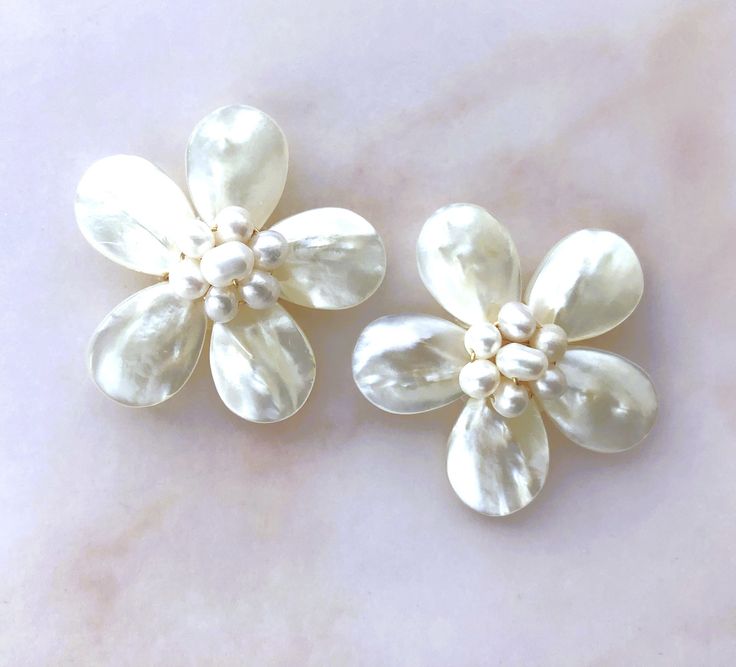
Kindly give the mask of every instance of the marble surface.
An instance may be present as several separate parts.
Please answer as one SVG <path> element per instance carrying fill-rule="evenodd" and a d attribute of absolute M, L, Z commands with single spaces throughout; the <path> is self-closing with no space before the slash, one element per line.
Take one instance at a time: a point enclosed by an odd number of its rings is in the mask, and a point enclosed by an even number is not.
<path fill-rule="evenodd" d="M 3 0 L 0 7 L 0 218 L 3 230 L 0 305 L 0 665 L 565 665 L 730 665 L 736 663 L 736 512 L 734 249 L 736 242 L 736 7 L 733 2 L 682 2 L 674 0 L 447 1 L 225 0 L 199 4 L 161 0 Z M 374 223 L 386 240 L 390 271 L 376 297 L 353 311 L 322 313 L 290 306 L 312 343 L 319 363 L 316 387 L 304 410 L 287 422 L 264 426 L 242 422 L 222 405 L 203 362 L 184 391 L 160 407 L 134 412 L 102 397 L 85 373 L 85 345 L 106 312 L 148 280 L 106 261 L 84 242 L 73 219 L 73 190 L 87 164 L 118 151 L 146 156 L 183 183 L 183 150 L 191 128 L 206 112 L 233 101 L 252 104 L 275 116 L 289 138 L 293 163 L 278 217 L 326 204 L 354 209 Z M 424 218 L 453 200 L 485 205 L 513 231 L 527 276 L 558 237 L 584 226 L 606 227 L 627 237 L 643 261 L 646 283 L 645 299 L 630 320 L 594 344 L 628 356 L 651 372 L 661 397 L 660 420 L 644 446 L 611 457 L 587 452 L 553 435 L 548 483 L 534 505 L 503 521 L 478 516 L 459 503 L 445 477 L 446 440 L 460 406 L 408 418 L 381 413 L 361 397 L 350 378 L 350 352 L 360 330 L 378 315 L 412 311 L 443 315 L 417 278 L 413 246 Z"/>

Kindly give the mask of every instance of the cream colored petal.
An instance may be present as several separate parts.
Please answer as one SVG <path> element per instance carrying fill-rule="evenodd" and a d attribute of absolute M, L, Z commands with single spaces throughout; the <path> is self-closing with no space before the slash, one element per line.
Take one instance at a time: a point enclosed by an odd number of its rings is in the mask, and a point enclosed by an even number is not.
<path fill-rule="evenodd" d="M 420 275 L 425 285 L 441 306 L 461 321 L 471 324 L 484 321 L 494 322 L 500 306 L 509 301 L 518 301 L 521 293 L 519 258 L 514 244 L 507 230 L 483 208 L 470 204 L 453 204 L 440 209 L 429 218 L 421 230 L 417 245 L 417 259 Z"/>
<path fill-rule="evenodd" d="M 586 339 L 605 333 L 619 324 L 631 314 L 640 300 L 643 292 L 643 272 L 635 252 L 623 238 L 606 230 L 586 229 L 574 233 L 564 238 L 553 247 L 539 265 L 527 288 L 526 300 L 537 320 L 542 323 L 556 323 L 565 330 L 570 341 Z"/>
<path fill-rule="evenodd" d="M 466 404 L 450 435 L 447 465 L 448 477 L 453 488 L 462 501 L 474 510 L 490 516 L 504 516 L 520 510 L 531 502 L 541 490 L 546 478 L 549 462 L 549 452 L 546 431 L 538 409 L 532 401 L 522 415 L 512 419 L 503 418 L 484 399 L 469 399 Z"/>
<path fill-rule="evenodd" d="M 657 411 L 657 399 L 653 385 L 649 377 L 641 368 L 624 358 L 611 353 L 589 348 L 571 348 L 557 364 L 566 377 L 568 388 L 560 398 L 543 401 L 543 407 L 565 436 L 582 447 L 604 453 L 620 452 L 632 448 L 644 439 L 654 424 Z"/>
<path fill-rule="evenodd" d="M 210 351 L 210 364 L 215 385 L 220 396 L 227 407 L 242 418 L 255 422 L 276 422 L 288 418 L 299 410 L 308 398 L 315 380 L 315 360 L 310 344 L 292 317 L 278 304 L 267 310 L 255 310 L 242 305 L 235 320 L 225 323 L 217 323 L 213 326 Z"/>
<path fill-rule="evenodd" d="M 354 212 L 339 208 L 321 208 L 300 213 L 274 225 L 272 229 L 279 232 L 289 241 L 290 249 L 286 262 L 272 273 L 281 282 L 282 298 L 302 306 L 324 309 L 343 309 L 358 305 L 374 293 L 383 279 L 386 267 L 386 256 L 381 238 L 371 224 Z"/>
<path fill-rule="evenodd" d="M 129 406 L 141 407 L 155 405 L 168 399 L 182 388 L 194 370 L 202 349 L 206 330 L 206 319 L 201 301 L 185 300 L 174 294 L 168 283 L 159 283 L 136 293 L 117 306 L 99 325 L 90 342 L 88 364 L 93 379 L 100 389 L 112 399 Z"/>
<path fill-rule="evenodd" d="M 470 360 L 464 345 L 464 329 L 443 319 L 422 315 L 399 315 L 380 318 L 367 326 L 358 339 L 353 355 L 353 377 L 359 389 L 368 400 L 378 407 L 389 412 L 405 414 L 429 411 L 452 402 L 462 395 L 458 379 L 460 370 Z"/>
<path fill-rule="evenodd" d="M 209 114 L 196 126 L 190 138 L 187 153 L 187 176 L 191 198 L 201 217 L 211 223 L 219 211 L 228 206 L 237 205 L 247 209 L 255 226 L 260 228 L 275 208 L 280 198 L 286 181 L 288 166 L 288 149 L 285 136 L 275 121 L 263 112 L 251 107 L 236 105 L 221 108 Z"/>
<path fill-rule="evenodd" d="M 172 261 L 179 255 L 172 241 L 177 225 L 194 217 L 194 213 L 186 197 L 176 184 L 153 164 L 140 157 L 125 155 L 115 155 L 98 160 L 85 172 L 77 188 L 75 207 L 76 218 L 83 235 L 93 247 L 110 259 L 133 270 L 154 275 L 162 275 L 168 271 Z"/>

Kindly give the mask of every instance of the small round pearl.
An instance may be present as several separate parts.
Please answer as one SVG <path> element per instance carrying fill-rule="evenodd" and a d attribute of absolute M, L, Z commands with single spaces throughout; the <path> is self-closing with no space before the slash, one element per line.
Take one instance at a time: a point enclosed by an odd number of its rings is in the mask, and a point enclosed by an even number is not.
<path fill-rule="evenodd" d="M 501 346 L 502 340 L 501 335 L 497 328 L 492 324 L 488 323 L 480 323 L 471 326 L 465 334 L 464 340 L 465 346 L 469 354 L 475 354 L 476 359 L 489 359 L 494 356 Z"/>
<path fill-rule="evenodd" d="M 221 244 L 231 241 L 239 241 L 245 244 L 251 237 L 254 230 L 254 226 L 250 219 L 250 215 L 246 209 L 238 206 L 230 206 L 221 210 L 214 219 L 213 224 L 216 228 L 215 237 L 217 243 Z"/>
<path fill-rule="evenodd" d="M 564 394 L 567 388 L 567 382 L 564 374 L 558 367 L 551 367 L 538 379 L 532 383 L 532 389 L 536 395 L 543 399 L 550 399 L 559 397 Z"/>
<path fill-rule="evenodd" d="M 545 372 L 548 366 L 547 357 L 540 351 L 518 343 L 510 343 L 500 348 L 495 360 L 500 372 L 508 378 L 524 381 L 536 380 Z"/>
<path fill-rule="evenodd" d="M 491 395 L 499 384 L 500 376 L 497 368 L 491 361 L 484 359 L 479 359 L 466 364 L 461 370 L 459 376 L 459 383 L 461 388 L 464 393 L 473 398 L 484 398 Z"/>
<path fill-rule="evenodd" d="M 518 302 L 509 302 L 500 308 L 498 315 L 498 328 L 506 339 L 517 342 L 522 342 L 528 340 L 534 332 L 536 327 L 536 321 L 530 310 L 525 304 Z"/>
<path fill-rule="evenodd" d="M 566 332 L 559 326 L 555 324 L 546 324 L 537 329 L 530 341 L 531 346 L 543 352 L 551 362 L 559 360 L 564 354 L 567 348 L 568 342 Z"/>
<path fill-rule="evenodd" d="M 249 279 L 245 282 L 239 285 L 239 292 L 243 300 L 250 307 L 254 309 L 265 309 L 274 305 L 277 301 L 280 295 L 280 283 L 270 274 L 260 270 L 254 270 Z"/>
<path fill-rule="evenodd" d="M 185 258 L 174 265 L 169 272 L 169 282 L 174 292 L 181 297 L 186 299 L 193 300 L 200 298 L 206 293 L 209 285 L 202 275 L 198 261 L 189 258 Z"/>
<path fill-rule="evenodd" d="M 505 378 L 502 378 L 498 387 L 493 395 L 493 405 L 496 411 L 503 416 L 509 418 L 519 417 L 527 409 L 530 399 L 529 394 L 526 388 Z"/>
<path fill-rule="evenodd" d="M 224 323 L 230 321 L 236 316 L 238 309 L 238 296 L 236 290 L 232 285 L 227 287 L 212 287 L 207 294 L 205 298 L 205 312 L 210 319 L 216 322 Z"/>
<path fill-rule="evenodd" d="M 181 252 L 188 257 L 196 258 L 200 258 L 210 249 L 214 246 L 215 242 L 214 236 L 210 228 L 202 221 L 198 219 L 189 219 L 178 225 L 174 235 L 174 240 L 176 245 Z"/>
<path fill-rule="evenodd" d="M 208 250 L 202 258 L 200 266 L 204 278 L 212 285 L 218 287 L 223 287 L 235 281 L 243 279 L 252 271 L 254 263 L 254 256 L 252 250 L 245 244 L 235 241 L 230 241 Z"/>
<path fill-rule="evenodd" d="M 255 257 L 255 263 L 256 267 L 264 270 L 270 271 L 275 269 L 285 261 L 289 248 L 289 244 L 285 237 L 278 232 L 271 230 L 266 230 L 257 234 L 251 244 Z"/>

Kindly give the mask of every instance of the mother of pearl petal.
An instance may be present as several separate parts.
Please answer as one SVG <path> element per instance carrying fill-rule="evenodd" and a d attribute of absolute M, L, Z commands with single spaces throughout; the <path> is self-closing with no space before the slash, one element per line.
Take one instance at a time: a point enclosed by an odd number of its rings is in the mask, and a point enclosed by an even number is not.
<path fill-rule="evenodd" d="M 441 407 L 459 398 L 462 394 L 459 382 L 459 372 L 469 359 L 463 343 L 464 330 L 457 325 L 436 317 L 421 315 L 398 315 L 383 317 L 369 324 L 359 336 L 353 355 L 352 367 L 354 380 L 359 389 L 370 402 L 388 412 L 403 414 L 419 413 Z"/>
<path fill-rule="evenodd" d="M 84 174 L 77 188 L 75 207 L 76 218 L 81 231 L 88 242 L 106 257 L 130 269 L 154 275 L 164 275 L 179 254 L 174 242 L 174 236 L 181 222 L 194 219 L 194 213 L 185 195 L 173 181 L 149 161 L 139 157 L 127 155 L 113 155 L 93 163 Z"/>
<path fill-rule="evenodd" d="M 539 265 L 527 288 L 526 301 L 539 324 L 556 323 L 564 329 L 570 342 L 598 336 L 615 327 L 629 316 L 640 300 L 643 292 L 643 271 L 633 248 L 620 236 L 604 230 L 586 229 L 574 233 L 564 238 L 553 247 Z"/>
<path fill-rule="evenodd" d="M 604 453 L 624 451 L 637 445 L 648 433 L 655 421 L 657 409 L 657 398 L 651 380 L 641 368 L 624 358 L 614 354 L 590 348 L 574 348 L 567 351 L 557 365 L 563 372 L 567 381 L 567 391 L 558 398 L 542 401 L 544 409 L 563 433 L 572 441 L 585 448 Z"/>
<path fill-rule="evenodd" d="M 283 264 L 273 272 L 281 284 L 282 295 L 284 299 L 302 306 L 324 309 L 342 309 L 355 306 L 367 299 L 377 290 L 383 279 L 386 267 L 386 255 L 380 236 L 369 222 L 356 213 L 347 209 L 328 207 L 303 212 L 276 223 L 271 229 L 283 235 L 290 244 L 290 249 Z"/>
<path fill-rule="evenodd" d="M 249 308 L 240 308 L 235 319 L 227 323 L 217 323 L 213 325 L 210 350 L 210 364 L 215 385 L 220 396 L 227 407 L 242 418 L 255 422 L 276 422 L 287 418 L 299 410 L 310 394 L 315 378 L 315 359 L 310 345 L 300 328 L 284 309 L 277 305 L 269 309 L 257 311 Z"/>
<path fill-rule="evenodd" d="M 206 321 L 202 301 L 193 301 L 177 296 L 168 283 L 164 282 L 139 291 L 120 304 L 103 320 L 94 333 L 90 343 L 88 364 L 93 379 L 100 389 L 111 398 L 126 405 L 139 407 L 155 405 L 164 401 L 180 390 L 192 373 L 199 358 L 205 337 Z"/>
<path fill-rule="evenodd" d="M 538 408 L 531 402 L 521 416 L 511 419 L 503 418 L 485 400 L 469 399 L 450 435 L 447 464 L 448 478 L 455 492 L 466 505 L 479 512 L 493 516 L 504 516 L 520 510 L 532 501 L 540 491 L 546 478 L 549 462 L 549 452 L 546 432 Z"/>
<path fill-rule="evenodd" d="M 453 204 L 437 210 L 423 225 L 417 244 L 417 260 L 419 272 L 424 284 L 440 305 L 458 319 L 468 324 L 486 321 L 493 322 L 502 303 L 519 300 L 521 287 L 519 260 L 515 246 L 507 230 L 487 210 L 472 204 Z"/>
<path fill-rule="evenodd" d="M 235 105 L 221 108 L 209 114 L 194 128 L 187 150 L 187 178 L 192 200 L 201 217 L 208 223 L 212 223 L 217 213 L 226 207 L 236 205 L 246 208 L 254 227 L 260 228 L 274 209 L 280 198 L 286 181 L 288 165 L 288 150 L 285 136 L 274 120 L 260 110 L 246 106 Z"/>

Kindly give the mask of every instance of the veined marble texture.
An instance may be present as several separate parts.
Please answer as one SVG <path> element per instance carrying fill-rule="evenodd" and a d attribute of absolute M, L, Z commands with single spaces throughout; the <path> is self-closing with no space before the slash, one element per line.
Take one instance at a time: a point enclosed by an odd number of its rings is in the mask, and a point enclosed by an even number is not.
<path fill-rule="evenodd" d="M 510 666 L 727 665 L 736 663 L 736 586 L 734 582 L 736 486 L 736 375 L 733 250 L 736 237 L 736 4 L 727 1 L 613 0 L 448 1 L 220 0 L 210 3 L 4 0 L 0 5 L 0 214 L 4 238 L 0 308 L 0 665 L 307 665 Z M 320 206 L 348 207 L 372 222 L 389 251 L 386 281 L 373 298 L 349 312 L 317 312 L 289 305 L 312 344 L 319 368 L 310 402 L 291 420 L 269 426 L 245 423 L 222 406 L 203 363 L 182 393 L 147 412 L 124 408 L 102 397 L 85 373 L 86 336 L 112 307 L 151 281 L 107 262 L 81 239 L 73 215 L 74 190 L 81 174 L 96 159 L 114 153 L 144 154 L 183 185 L 182 139 L 207 111 L 233 102 L 253 105 L 275 118 L 290 139 L 290 173 L 275 219 Z M 445 317 L 420 282 L 413 255 L 422 222 L 438 207 L 459 200 L 479 204 L 504 221 L 529 272 L 560 237 L 584 227 L 604 228 L 622 235 L 636 249 L 645 273 L 644 299 L 634 314 L 613 332 L 590 342 L 648 368 L 661 400 L 658 423 L 641 447 L 615 457 L 582 451 L 549 430 L 552 455 L 547 485 L 531 507 L 497 522 L 475 514 L 458 500 L 444 478 L 447 438 L 458 406 L 408 418 L 382 413 L 366 402 L 351 383 L 350 356 L 359 331 L 380 315 L 413 312 Z"/>

